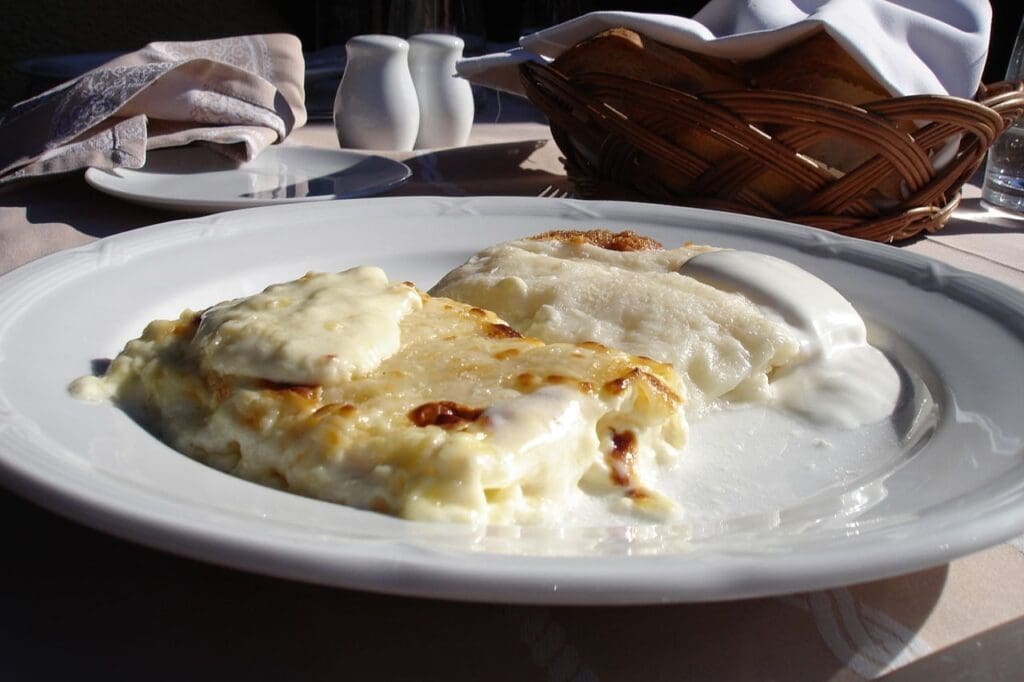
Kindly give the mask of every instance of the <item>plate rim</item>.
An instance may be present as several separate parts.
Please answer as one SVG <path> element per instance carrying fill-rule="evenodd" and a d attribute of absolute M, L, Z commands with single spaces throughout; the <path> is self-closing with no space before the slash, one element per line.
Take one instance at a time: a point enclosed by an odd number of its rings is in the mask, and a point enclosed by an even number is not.
<path fill-rule="evenodd" d="M 949 544 L 923 538 L 907 539 L 915 559 L 908 561 L 906 553 L 887 557 L 888 549 L 868 551 L 858 547 L 858 558 L 871 560 L 873 571 L 822 572 L 821 567 L 851 558 L 847 547 L 818 550 L 815 560 L 764 567 L 762 555 L 736 560 L 731 570 L 718 572 L 713 581 L 693 581 L 698 575 L 671 565 L 683 555 L 620 557 L 601 556 L 601 562 L 618 565 L 623 559 L 643 568 L 641 579 L 635 574 L 614 580 L 614 574 L 580 567 L 594 557 L 501 556 L 464 554 L 442 560 L 454 551 L 418 550 L 415 562 L 407 556 L 401 567 L 389 561 L 394 558 L 388 551 L 364 565 L 331 566 L 327 571 L 321 560 L 307 553 L 300 562 L 283 547 L 240 537 L 232 529 L 203 528 L 166 518 L 141 517 L 138 510 L 106 500 L 97 501 L 16 466 L 8 459 L 12 444 L 9 417 L 0 412 L 0 467 L 4 484 L 36 503 L 98 529 L 146 545 L 222 565 L 282 577 L 383 593 L 477 601 L 561 604 L 637 604 L 735 599 L 815 589 L 881 578 L 931 566 L 1011 538 L 1024 528 L 1024 505 L 1011 509 L 981 529 L 959 518 L 972 532 Z M 583 202 L 578 200 L 517 197 L 399 197 L 307 206 L 314 211 L 349 211 L 369 203 L 438 204 L 459 210 L 474 210 L 474 204 L 490 204 L 499 214 L 505 206 L 548 204 L 579 208 L 625 207 L 643 213 L 693 214 L 734 224 L 744 223 L 756 233 L 763 230 L 788 246 L 798 237 L 803 251 L 838 250 L 871 259 L 882 253 L 885 261 L 911 270 L 903 274 L 923 286 L 963 287 L 986 298 L 994 297 L 1024 317 L 1024 294 L 1009 286 L 914 253 L 771 220 L 705 210 L 620 202 Z M 231 213 L 177 220 L 136 229 L 38 259 L 0 277 L 0 310 L 6 306 L 6 294 L 41 275 L 111 242 L 154 242 L 186 228 L 246 220 L 255 212 L 280 212 L 285 206 L 255 208 Z M 499 577 L 504 591 L 497 600 L 491 582 Z M 0 408 L 5 393 L 0 386 Z"/>

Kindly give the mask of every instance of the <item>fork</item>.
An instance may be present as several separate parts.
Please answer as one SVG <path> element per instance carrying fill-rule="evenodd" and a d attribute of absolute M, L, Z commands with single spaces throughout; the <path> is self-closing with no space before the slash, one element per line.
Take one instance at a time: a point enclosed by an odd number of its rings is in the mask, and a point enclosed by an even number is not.
<path fill-rule="evenodd" d="M 538 198 L 569 198 L 573 195 L 571 192 L 555 186 L 553 185 L 548 185 L 538 194 Z"/>

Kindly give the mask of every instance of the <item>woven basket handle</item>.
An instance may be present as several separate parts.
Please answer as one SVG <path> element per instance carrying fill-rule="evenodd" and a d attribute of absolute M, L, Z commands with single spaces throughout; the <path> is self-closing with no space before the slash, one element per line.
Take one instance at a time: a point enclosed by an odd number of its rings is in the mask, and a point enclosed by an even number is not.
<path fill-rule="evenodd" d="M 1012 126 L 1024 115 L 1024 81 L 1001 81 L 988 85 L 981 85 L 975 99 L 981 104 L 990 108 L 999 114 L 1003 120 L 1003 130 Z"/>

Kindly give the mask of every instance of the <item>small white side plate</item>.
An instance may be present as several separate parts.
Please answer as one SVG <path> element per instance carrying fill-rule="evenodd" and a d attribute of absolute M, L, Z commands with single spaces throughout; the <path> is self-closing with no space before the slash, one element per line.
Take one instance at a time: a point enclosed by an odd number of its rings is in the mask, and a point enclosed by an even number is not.
<path fill-rule="evenodd" d="M 150 151 L 144 168 L 105 170 L 90 168 L 85 175 L 85 181 L 98 190 L 126 200 L 154 207 L 201 213 L 286 203 L 298 203 L 371 196 L 398 186 L 412 176 L 409 167 L 400 162 L 382 157 L 355 152 L 298 146 L 273 146 L 265 150 L 254 160 L 240 164 L 206 147 L 189 146 Z"/>

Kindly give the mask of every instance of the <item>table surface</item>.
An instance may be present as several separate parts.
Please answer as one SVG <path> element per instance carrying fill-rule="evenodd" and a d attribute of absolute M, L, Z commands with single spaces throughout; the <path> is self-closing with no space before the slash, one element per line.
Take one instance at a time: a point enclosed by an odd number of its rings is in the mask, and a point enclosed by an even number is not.
<path fill-rule="evenodd" d="M 212 566 L 133 545 L 58 517 L 0 489 L 0 532 L 10 540 L 4 561 L 0 679 L 281 679 L 299 671 L 309 680 L 359 673 L 358 679 L 545 679 L 563 681 L 636 679 L 807 679 L 850 680 L 1019 679 L 1024 650 L 1024 542 L 1017 540 L 923 571 L 891 579 L 811 593 L 724 603 L 622 608 L 543 607 L 472 604 L 382 596 L 291 582 Z M 530 115 L 510 111 L 497 121 L 476 123 L 468 147 L 438 153 L 395 155 L 408 161 L 414 172 L 412 180 L 393 194 L 499 194 L 535 196 L 569 188 L 548 128 Z M 185 216 L 125 203 L 90 189 L 79 174 L 0 189 L 0 274 L 42 255 L 123 231 Z M 963 203 L 943 232 L 899 246 L 1024 289 L 1024 221 L 983 207 L 976 187 L 968 186 Z M 294 132 L 286 143 L 337 147 L 332 127 L 316 123 Z"/>

